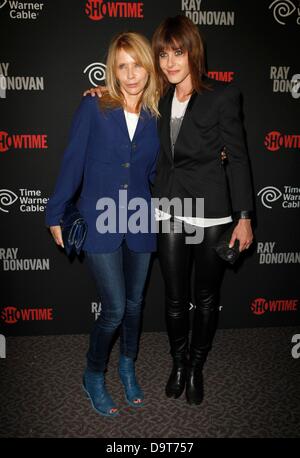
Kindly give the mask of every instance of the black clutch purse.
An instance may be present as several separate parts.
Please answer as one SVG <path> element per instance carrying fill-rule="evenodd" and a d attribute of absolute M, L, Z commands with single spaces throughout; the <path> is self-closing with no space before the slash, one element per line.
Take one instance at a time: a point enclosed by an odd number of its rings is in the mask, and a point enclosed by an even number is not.
<path fill-rule="evenodd" d="M 229 248 L 229 244 L 233 231 L 237 224 L 237 221 L 233 221 L 225 232 L 221 236 L 214 248 L 218 255 L 224 260 L 232 264 L 234 264 L 238 258 L 240 254 L 239 247 L 239 240 L 235 240 L 234 246 L 231 248 Z"/>
<path fill-rule="evenodd" d="M 77 208 L 73 203 L 69 203 L 66 208 L 65 212 L 61 221 L 62 235 L 65 250 L 68 256 L 74 251 L 79 255 L 86 237 L 87 231 L 87 225 L 79 212 Z"/>
<path fill-rule="evenodd" d="M 233 231 L 237 224 L 237 221 L 233 221 L 225 232 L 221 236 L 216 245 L 213 247 L 219 256 L 224 260 L 232 264 L 237 260 L 240 254 L 239 247 L 239 242 L 240 241 L 236 240 L 233 247 L 229 249 L 229 244 Z M 228 158 L 226 147 L 224 146 L 220 153 L 221 164 L 224 168 L 227 164 Z"/>

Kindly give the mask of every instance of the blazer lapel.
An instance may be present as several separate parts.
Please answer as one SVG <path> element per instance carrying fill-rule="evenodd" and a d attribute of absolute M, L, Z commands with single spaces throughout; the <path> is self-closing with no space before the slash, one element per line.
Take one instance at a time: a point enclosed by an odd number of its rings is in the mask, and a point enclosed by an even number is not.
<path fill-rule="evenodd" d="M 171 87 L 165 96 L 162 106 L 161 113 L 162 118 L 160 122 L 162 127 L 161 132 L 161 142 L 166 152 L 169 159 L 173 161 L 172 155 L 172 151 L 170 135 L 170 127 L 171 109 L 172 103 L 175 87 Z"/>
<path fill-rule="evenodd" d="M 180 128 L 174 147 L 174 157 L 175 155 L 176 145 L 184 131 L 185 127 L 185 126 L 189 121 L 190 114 L 191 112 L 197 96 L 197 93 L 194 91 L 191 96 L 188 103 Z"/>
<path fill-rule="evenodd" d="M 117 123 L 122 130 L 123 132 L 130 141 L 126 121 L 124 113 L 123 108 L 117 108 L 113 110 L 112 109 L 111 113 L 114 118 L 117 122 Z"/>
<path fill-rule="evenodd" d="M 151 119 L 152 117 L 150 113 L 142 108 L 140 114 L 134 136 L 132 141 L 134 141 L 142 132 L 145 127 Z"/>
<path fill-rule="evenodd" d="M 167 154 L 169 159 L 173 162 L 174 159 L 172 153 L 172 149 L 170 133 L 170 127 L 171 111 L 173 96 L 174 96 L 175 86 L 174 86 L 166 94 L 161 113 L 163 117 L 162 123 L 161 138 L 162 143 Z M 174 151 L 175 151 L 177 143 L 179 139 L 185 124 L 188 120 L 189 115 L 193 107 L 197 94 L 195 91 L 191 96 L 187 106 L 185 115 L 182 122 L 174 147 Z"/>
<path fill-rule="evenodd" d="M 132 141 L 134 141 L 142 132 L 145 127 L 151 119 L 152 118 L 151 114 L 147 111 L 143 109 L 141 109 L 141 113 L 140 114 L 135 132 Z M 119 108 L 112 110 L 112 114 L 114 118 L 117 122 L 119 126 L 130 141 L 130 139 L 127 127 L 125 116 L 123 109 L 124 108 Z"/>

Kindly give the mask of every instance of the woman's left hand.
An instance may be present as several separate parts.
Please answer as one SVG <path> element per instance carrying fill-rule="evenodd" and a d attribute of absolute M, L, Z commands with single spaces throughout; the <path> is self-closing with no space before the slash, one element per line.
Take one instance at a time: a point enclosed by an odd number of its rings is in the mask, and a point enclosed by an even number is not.
<path fill-rule="evenodd" d="M 239 219 L 238 223 L 235 228 L 232 234 L 232 236 L 229 245 L 230 249 L 233 246 L 236 239 L 239 240 L 239 250 L 240 252 L 244 250 L 249 248 L 253 240 L 253 234 L 251 226 L 251 220 L 249 219 Z"/>

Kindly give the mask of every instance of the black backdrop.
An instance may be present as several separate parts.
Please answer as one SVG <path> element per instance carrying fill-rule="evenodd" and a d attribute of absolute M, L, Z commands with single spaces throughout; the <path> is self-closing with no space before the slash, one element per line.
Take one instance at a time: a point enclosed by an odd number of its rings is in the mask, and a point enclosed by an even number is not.
<path fill-rule="evenodd" d="M 300 6 L 298 0 L 257 0 L 239 2 L 235 0 L 154 0 L 117 2 L 112 0 L 84 1 L 79 0 L 11 1 L 0 0 L 0 117 L 0 222 L 1 226 L 0 257 L 1 288 L 0 311 L 0 333 L 7 335 L 28 335 L 88 333 L 100 307 L 94 283 L 83 260 L 76 258 L 72 261 L 56 246 L 44 224 L 44 210 L 47 199 L 53 191 L 61 157 L 66 146 L 72 116 L 79 103 L 82 92 L 94 84 L 102 84 L 107 47 L 112 36 L 123 29 L 142 32 L 150 39 L 155 28 L 164 17 L 179 14 L 189 15 L 199 26 L 206 43 L 208 69 L 212 77 L 228 81 L 234 80 L 242 90 L 244 119 L 252 168 L 257 217 L 255 232 L 256 241 L 237 269 L 227 268 L 221 292 L 219 327 L 249 327 L 291 325 L 300 324 L 299 295 L 299 227 L 300 186 L 299 182 L 300 146 L 299 108 L 300 92 L 296 83 L 300 81 L 299 54 Z M 155 257 L 148 278 L 144 315 L 144 331 L 164 330 L 164 289 L 158 263 Z"/>

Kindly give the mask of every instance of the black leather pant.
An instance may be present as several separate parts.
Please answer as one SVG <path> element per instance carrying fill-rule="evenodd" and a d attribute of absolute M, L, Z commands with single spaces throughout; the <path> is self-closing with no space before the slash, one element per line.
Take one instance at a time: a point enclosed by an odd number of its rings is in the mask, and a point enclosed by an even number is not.
<path fill-rule="evenodd" d="M 179 233 L 174 232 L 175 226 L 188 227 L 176 219 L 170 221 L 170 233 L 158 233 L 158 254 L 166 291 L 166 323 L 172 357 L 180 361 L 185 359 L 190 352 L 190 361 L 195 364 L 203 366 L 208 352 L 211 348 L 214 335 L 216 330 L 219 307 L 219 291 L 226 263 L 220 259 L 212 247 L 217 241 L 220 236 L 227 228 L 229 224 L 224 224 L 201 229 L 204 233 L 204 238 L 202 242 L 194 245 L 185 243 L 186 231 Z M 189 311 L 191 267 L 194 261 L 194 302 L 195 308 L 193 318 L 191 343 L 189 348 L 188 338 L 189 332 Z"/>

